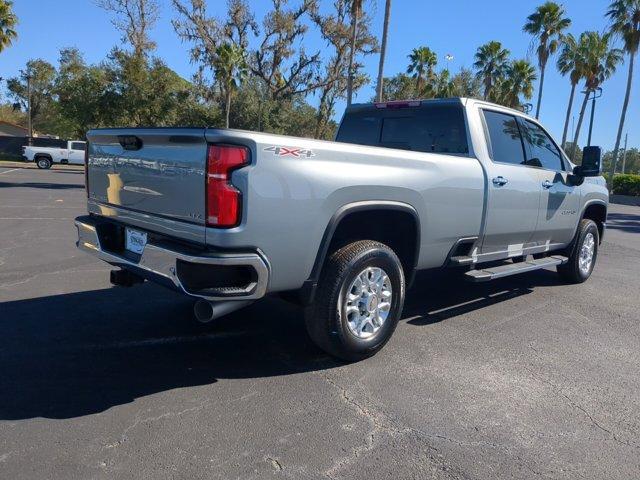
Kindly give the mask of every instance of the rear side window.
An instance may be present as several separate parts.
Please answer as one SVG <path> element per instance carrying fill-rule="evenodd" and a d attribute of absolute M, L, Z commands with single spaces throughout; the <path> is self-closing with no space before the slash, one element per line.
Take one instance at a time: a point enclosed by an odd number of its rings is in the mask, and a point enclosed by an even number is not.
<path fill-rule="evenodd" d="M 342 142 L 424 152 L 440 153 L 461 155 L 468 154 L 467 134 L 462 106 L 458 105 L 423 105 L 419 107 L 370 109 L 351 112 L 346 115 L 340 127 L 336 140 Z"/>
<path fill-rule="evenodd" d="M 74 150 L 80 150 L 84 151 L 85 149 L 86 144 L 83 142 L 72 142 L 71 145 L 71 149 Z"/>
<path fill-rule="evenodd" d="M 525 164 L 523 145 L 521 135 L 517 120 L 515 116 L 492 111 L 484 110 L 483 112 L 489 136 L 491 154 L 493 161 L 502 163 L 519 164 Z"/>
<path fill-rule="evenodd" d="M 557 171 L 563 170 L 563 161 L 559 150 L 545 131 L 537 125 L 527 120 L 522 123 L 523 131 L 523 135 L 527 152 L 527 164 Z"/>

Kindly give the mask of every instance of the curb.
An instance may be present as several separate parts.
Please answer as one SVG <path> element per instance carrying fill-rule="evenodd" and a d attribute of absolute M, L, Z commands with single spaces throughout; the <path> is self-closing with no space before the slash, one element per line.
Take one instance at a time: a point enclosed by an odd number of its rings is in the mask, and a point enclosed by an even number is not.
<path fill-rule="evenodd" d="M 11 168 L 34 169 L 38 169 L 35 163 L 30 162 L 12 161 L 8 161 L 0 160 L 0 167 Z M 51 170 L 56 170 L 83 171 L 84 167 L 80 165 L 68 165 L 54 164 L 51 168 Z"/>
<path fill-rule="evenodd" d="M 614 195 L 610 195 L 610 200 L 609 198 L 610 203 L 631 206 L 640 206 L 640 196 L 618 195 L 612 194 Z"/>

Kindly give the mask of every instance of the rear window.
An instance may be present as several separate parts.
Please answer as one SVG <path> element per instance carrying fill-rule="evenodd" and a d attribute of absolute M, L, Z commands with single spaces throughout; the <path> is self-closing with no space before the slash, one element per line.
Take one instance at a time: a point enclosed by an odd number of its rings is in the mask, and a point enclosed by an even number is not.
<path fill-rule="evenodd" d="M 346 115 L 340 127 L 336 140 L 341 142 L 425 152 L 453 154 L 468 154 L 468 148 L 466 130 L 462 105 L 424 105 L 420 107 L 369 109 L 351 112 Z"/>

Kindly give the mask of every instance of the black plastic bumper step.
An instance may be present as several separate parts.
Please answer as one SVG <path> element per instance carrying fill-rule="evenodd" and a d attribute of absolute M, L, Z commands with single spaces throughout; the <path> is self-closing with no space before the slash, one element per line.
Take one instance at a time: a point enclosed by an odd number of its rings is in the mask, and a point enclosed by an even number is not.
<path fill-rule="evenodd" d="M 474 262 L 473 258 L 469 256 L 455 256 L 450 258 L 450 264 L 453 266 L 464 266 L 473 264 Z"/>
<path fill-rule="evenodd" d="M 562 265 L 568 261 L 567 257 L 559 255 L 552 256 L 515 263 L 512 263 L 490 268 L 471 270 L 465 274 L 469 281 L 478 282 L 488 281 L 508 276 L 527 272 L 553 266 Z"/>

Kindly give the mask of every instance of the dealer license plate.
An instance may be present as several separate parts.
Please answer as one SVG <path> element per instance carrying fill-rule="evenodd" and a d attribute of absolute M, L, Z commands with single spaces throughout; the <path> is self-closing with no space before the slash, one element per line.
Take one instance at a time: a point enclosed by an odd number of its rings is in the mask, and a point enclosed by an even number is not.
<path fill-rule="evenodd" d="M 142 254 L 143 251 L 147 242 L 147 234 L 139 231 L 127 228 L 125 230 L 125 248 L 130 251 L 137 254 Z"/>

